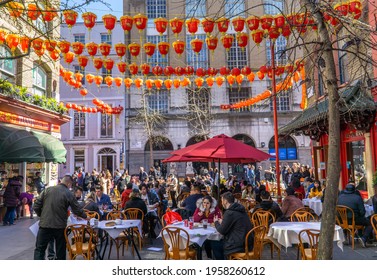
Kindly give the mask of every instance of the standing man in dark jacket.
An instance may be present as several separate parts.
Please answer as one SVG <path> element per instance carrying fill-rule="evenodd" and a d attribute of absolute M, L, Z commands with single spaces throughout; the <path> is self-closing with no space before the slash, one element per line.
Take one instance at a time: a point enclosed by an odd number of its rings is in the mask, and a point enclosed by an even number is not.
<path fill-rule="evenodd" d="M 20 189 L 22 185 L 23 176 L 18 176 L 11 179 L 10 179 L 8 184 L 3 195 L 4 199 L 4 204 L 7 208 L 3 221 L 3 225 L 12 225 L 14 224 L 15 214 L 15 210 L 17 206 L 18 202 L 18 199 L 20 195 Z"/>
<path fill-rule="evenodd" d="M 71 211 L 76 215 L 87 220 L 87 216 L 84 211 L 80 206 L 73 193 L 68 189 L 72 188 L 73 180 L 71 176 L 67 175 L 62 178 L 61 184 L 54 187 L 51 187 L 42 192 L 34 204 L 35 213 L 40 217 L 39 229 L 36 242 L 36 247 L 34 253 L 34 260 L 41 260 L 45 259 L 45 252 L 48 244 L 51 240 L 55 240 L 56 250 L 56 258 L 59 260 L 66 260 L 66 242 L 64 234 L 64 231 L 67 225 L 68 213 L 68 208 L 71 207 Z"/>
<path fill-rule="evenodd" d="M 252 226 L 245 209 L 241 204 L 235 202 L 234 196 L 229 192 L 225 192 L 221 197 L 222 204 L 225 211 L 223 219 L 216 216 L 214 218 L 216 230 L 224 236 L 223 249 L 224 247 L 224 254 L 227 256 L 233 253 L 240 252 L 244 252 L 245 246 L 245 238 L 247 234 L 252 228 Z"/>
<path fill-rule="evenodd" d="M 36 189 L 39 196 L 40 194 L 45 188 L 45 187 L 47 184 L 44 184 L 42 181 L 41 175 L 42 176 L 41 172 L 37 171 L 35 175 L 37 177 L 34 180 L 34 186 Z"/>
<path fill-rule="evenodd" d="M 355 186 L 351 184 L 348 184 L 343 192 L 339 195 L 337 204 L 340 205 L 346 206 L 352 209 L 354 213 L 355 224 L 365 226 L 364 230 L 363 235 L 359 240 L 361 243 L 362 247 L 366 247 L 366 243 L 367 239 L 371 236 L 373 230 L 371 225 L 370 220 L 365 217 L 366 212 L 363 200 L 360 195 L 356 193 Z M 352 213 L 347 210 L 348 223 L 352 224 Z"/>

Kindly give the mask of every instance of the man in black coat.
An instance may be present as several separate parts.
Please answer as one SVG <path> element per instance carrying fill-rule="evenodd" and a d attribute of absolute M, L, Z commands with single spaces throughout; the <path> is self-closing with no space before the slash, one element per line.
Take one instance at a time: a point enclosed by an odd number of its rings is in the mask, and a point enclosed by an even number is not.
<path fill-rule="evenodd" d="M 352 209 L 354 213 L 355 224 L 365 226 L 364 230 L 363 235 L 359 240 L 362 246 L 366 248 L 366 242 L 371 235 L 373 230 L 371 225 L 370 220 L 365 217 L 366 212 L 363 200 L 360 195 L 356 193 L 355 185 L 348 184 L 343 192 L 339 195 L 338 200 L 338 205 L 346 206 Z M 347 215 L 348 217 L 348 223 L 352 224 L 352 214 L 348 211 Z"/>
<path fill-rule="evenodd" d="M 222 218 L 215 216 L 215 226 L 217 231 L 224 236 L 223 247 L 225 256 L 228 256 L 233 253 L 240 252 L 244 252 L 245 248 L 245 238 L 248 232 L 252 229 L 252 225 L 249 219 L 245 209 L 241 204 L 235 202 L 234 196 L 229 192 L 225 192 L 221 197 L 222 205 L 225 210 L 224 217 Z"/>

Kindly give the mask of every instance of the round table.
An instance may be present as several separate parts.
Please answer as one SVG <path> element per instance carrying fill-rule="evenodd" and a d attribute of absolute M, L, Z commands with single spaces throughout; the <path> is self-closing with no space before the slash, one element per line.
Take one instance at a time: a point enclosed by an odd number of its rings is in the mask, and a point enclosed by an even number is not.
<path fill-rule="evenodd" d="M 314 198 L 310 198 L 312 199 L 306 198 L 308 199 L 303 199 L 302 201 L 304 205 L 304 206 L 308 206 L 312 209 L 313 209 L 315 213 L 319 216 L 321 215 L 322 211 L 322 203 L 320 199 Z"/>

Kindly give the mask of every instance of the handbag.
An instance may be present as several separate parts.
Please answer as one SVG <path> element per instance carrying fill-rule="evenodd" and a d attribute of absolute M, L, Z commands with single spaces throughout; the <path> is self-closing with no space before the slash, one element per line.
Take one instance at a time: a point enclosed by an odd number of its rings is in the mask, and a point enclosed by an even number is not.
<path fill-rule="evenodd" d="M 176 222 L 182 221 L 182 218 L 180 214 L 176 212 L 171 211 L 170 208 L 168 208 L 165 215 L 164 216 L 164 220 L 166 223 L 166 225 L 169 225 Z"/>

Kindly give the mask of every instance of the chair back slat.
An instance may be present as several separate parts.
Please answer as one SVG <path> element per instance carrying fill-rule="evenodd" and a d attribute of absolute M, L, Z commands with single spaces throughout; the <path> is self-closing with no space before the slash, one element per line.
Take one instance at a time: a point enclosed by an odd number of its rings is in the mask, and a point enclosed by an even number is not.
<path fill-rule="evenodd" d="M 138 208 L 129 208 L 125 210 L 124 209 L 124 214 L 126 218 L 126 219 L 137 220 L 144 220 L 144 214 L 142 210 Z"/>
<path fill-rule="evenodd" d="M 69 253 L 70 259 L 76 259 L 78 255 L 82 255 L 85 259 L 90 259 L 92 246 L 93 231 L 88 225 L 82 225 L 74 224 L 66 227 L 64 233 L 68 251 Z M 84 244 L 87 244 L 84 251 Z"/>
<path fill-rule="evenodd" d="M 371 224 L 373 228 L 376 238 L 377 238 L 377 213 L 373 215 L 372 215 L 370 219 L 371 220 Z"/>
<path fill-rule="evenodd" d="M 316 260 L 317 258 L 317 254 L 319 239 L 320 231 L 318 230 L 310 229 L 306 229 L 299 232 L 299 245 L 303 261 L 304 260 L 309 260 L 307 259 Z M 304 243 L 308 243 L 311 254 L 309 257 L 305 250 Z M 306 236 L 307 240 L 304 239 L 304 236 Z"/>
<path fill-rule="evenodd" d="M 181 259 L 180 251 L 184 250 L 185 251 L 186 259 L 188 258 L 189 254 L 189 235 L 187 231 L 183 229 L 176 227 L 166 227 L 162 229 L 161 234 L 164 243 L 164 247 L 166 251 L 166 254 L 169 255 L 169 252 L 172 252 L 172 257 L 177 260 Z"/>
<path fill-rule="evenodd" d="M 267 231 L 269 230 L 269 226 L 270 224 L 275 222 L 275 218 L 273 214 L 271 212 L 263 210 L 258 210 L 252 214 L 252 222 L 254 226 L 265 226 Z"/>
<path fill-rule="evenodd" d="M 250 235 L 254 235 L 253 250 L 253 259 L 260 259 L 263 247 L 263 243 L 264 237 L 266 233 L 266 227 L 264 226 L 257 226 L 250 230 L 246 236 L 245 241 L 245 252 L 247 257 L 249 258 L 249 241 Z"/>
<path fill-rule="evenodd" d="M 309 212 L 304 210 L 297 210 L 291 215 L 290 220 L 293 222 L 307 222 L 314 221 L 318 220 Z"/>
<path fill-rule="evenodd" d="M 114 210 L 110 212 L 107 215 L 106 219 L 108 220 L 123 219 L 121 220 L 125 219 L 125 216 L 123 212 L 122 211 Z"/>
<path fill-rule="evenodd" d="M 355 220 L 354 211 L 349 207 L 343 205 L 340 205 L 336 206 L 336 214 L 337 212 L 336 219 L 336 225 L 337 223 L 340 227 L 345 228 L 355 227 Z M 349 222 L 349 217 L 348 219 L 349 214 L 351 217 L 351 225 Z"/>

